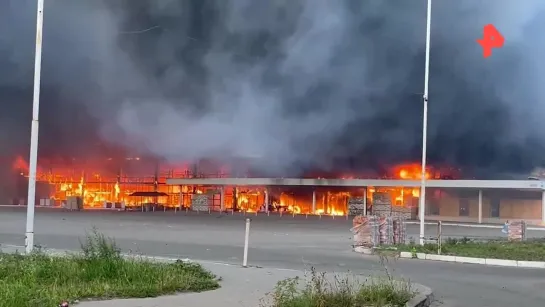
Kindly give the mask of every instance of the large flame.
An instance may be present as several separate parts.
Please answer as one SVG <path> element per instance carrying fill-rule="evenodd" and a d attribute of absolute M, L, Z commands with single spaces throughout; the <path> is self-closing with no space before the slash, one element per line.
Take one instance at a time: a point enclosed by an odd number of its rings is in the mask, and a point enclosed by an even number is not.
<path fill-rule="evenodd" d="M 347 192 L 342 192 L 326 191 L 316 193 L 320 196 L 316 198 L 316 206 L 314 211 L 312 205 L 312 198 L 308 195 L 294 195 L 289 193 L 283 192 L 276 196 L 274 200 L 269 200 L 270 204 L 270 210 L 281 213 L 296 214 L 336 215 L 341 216 L 347 214 L 348 202 L 351 194 Z M 246 212 L 253 212 L 266 211 L 264 206 L 265 200 L 264 188 L 255 188 L 257 189 L 246 190 L 242 192 L 239 189 L 235 192 L 237 200 L 237 209 Z M 227 209 L 233 209 L 228 204 Z"/>
<path fill-rule="evenodd" d="M 52 162 L 48 160 L 40 161 L 47 166 L 37 167 L 36 180 L 41 183 L 48 183 L 51 188 L 50 198 L 55 200 L 56 205 L 59 205 L 70 197 L 75 196 L 83 198 L 84 207 L 102 207 L 105 202 L 125 202 L 127 206 L 150 202 L 157 202 L 170 206 L 178 205 L 180 192 L 179 187 L 165 185 L 166 178 L 187 176 L 186 165 L 160 172 L 157 186 L 154 182 L 153 168 L 146 167 L 152 171 L 140 172 L 138 165 L 144 163 L 139 157 L 123 159 L 132 163 L 133 171 L 121 176 L 112 163 L 113 159 L 109 158 L 100 161 L 80 162 L 76 159 L 66 162 Z M 22 157 L 16 157 L 12 165 L 13 170 L 18 171 L 20 175 L 28 177 L 29 165 Z M 155 198 L 145 197 L 134 197 L 128 196 L 135 192 L 156 191 L 165 193 L 169 195 Z"/>
<path fill-rule="evenodd" d="M 403 164 L 405 165 L 400 165 L 394 168 L 394 171 L 396 175 L 395 178 L 400 179 L 410 180 L 414 180 L 421 179 L 422 177 L 422 169 L 421 165 L 417 164 Z M 426 169 L 425 174 L 425 178 L 428 179 L 430 178 L 430 171 Z"/>

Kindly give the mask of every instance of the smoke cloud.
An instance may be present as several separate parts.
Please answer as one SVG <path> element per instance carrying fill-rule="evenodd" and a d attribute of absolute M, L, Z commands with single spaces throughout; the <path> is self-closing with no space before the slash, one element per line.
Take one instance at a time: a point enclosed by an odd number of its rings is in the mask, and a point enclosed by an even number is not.
<path fill-rule="evenodd" d="M 334 169 L 358 169 L 421 159 L 426 0 L 378 0 L 291 0 L 267 1 L 237 0 L 77 1 L 46 1 L 45 15 L 40 155 L 97 153 L 96 143 L 108 143 L 139 153 L 148 153 L 173 161 L 197 160 L 201 158 L 252 158 L 266 171 L 278 174 L 297 173 L 309 168 Z M 428 136 L 428 155 L 430 163 L 444 163 L 486 173 L 523 172 L 544 164 L 544 89 L 545 63 L 540 56 L 545 53 L 545 42 L 537 39 L 545 25 L 545 3 L 540 0 L 461 0 L 457 1 L 433 1 Z M 8 152 L 27 147 L 31 112 L 35 20 L 35 1 L 8 0 L 0 3 L 0 102 L 3 107 L 0 117 L 0 149 Z M 483 59 L 482 48 L 476 43 L 486 24 L 494 24 L 506 39 L 504 48 L 494 50 L 491 58 Z"/>

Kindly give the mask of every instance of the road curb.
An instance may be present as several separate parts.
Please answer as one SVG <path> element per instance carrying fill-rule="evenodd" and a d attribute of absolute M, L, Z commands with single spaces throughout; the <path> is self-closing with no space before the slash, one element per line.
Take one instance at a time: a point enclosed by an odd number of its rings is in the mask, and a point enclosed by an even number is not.
<path fill-rule="evenodd" d="M 410 252 L 400 252 L 399 255 L 400 258 L 409 259 L 416 259 L 433 261 L 450 262 L 476 264 L 495 266 L 509 267 L 528 268 L 532 268 L 545 269 L 545 262 L 541 261 L 522 261 L 502 259 L 477 258 L 471 257 L 452 256 L 446 255 L 427 254 L 421 253 L 414 254 Z"/>
<path fill-rule="evenodd" d="M 404 305 L 407 307 L 427 307 L 431 306 L 431 305 L 434 300 L 434 295 L 432 289 L 421 284 L 417 284 L 418 291 L 416 295 Z"/>

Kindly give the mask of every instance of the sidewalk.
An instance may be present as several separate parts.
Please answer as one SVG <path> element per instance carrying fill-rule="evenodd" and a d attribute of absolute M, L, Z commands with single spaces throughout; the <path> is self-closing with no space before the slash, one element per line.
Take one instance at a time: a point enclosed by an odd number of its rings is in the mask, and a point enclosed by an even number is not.
<path fill-rule="evenodd" d="M 104 301 L 83 302 L 77 305 L 81 307 L 216 307 L 220 306 L 225 307 L 256 307 L 260 306 L 260 300 L 265 297 L 267 293 L 273 290 L 277 282 L 284 279 L 297 276 L 303 277 L 304 272 L 278 269 L 250 268 L 220 264 L 202 263 L 202 265 L 221 278 L 221 289 L 199 293 L 191 293 L 160 297 L 156 298 L 134 299 L 128 299 Z"/>

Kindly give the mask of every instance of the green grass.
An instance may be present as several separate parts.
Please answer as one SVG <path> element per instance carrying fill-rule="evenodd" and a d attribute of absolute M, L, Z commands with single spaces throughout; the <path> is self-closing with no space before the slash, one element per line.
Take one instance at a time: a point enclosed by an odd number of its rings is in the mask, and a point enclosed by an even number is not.
<path fill-rule="evenodd" d="M 397 281 L 387 278 L 382 279 L 378 278 L 373 279 L 362 282 L 355 278 L 334 276 L 333 278 L 327 278 L 326 273 L 318 273 L 312 270 L 309 278 L 304 280 L 298 277 L 285 280 L 278 283 L 274 291 L 269 294 L 269 300 L 262 303 L 263 307 L 383 307 L 388 306 L 393 307 L 404 306 L 414 295 L 408 282 L 401 281 Z"/>
<path fill-rule="evenodd" d="M 82 253 L 63 257 L 55 257 L 39 252 L 26 256 L 14 254 L 0 254 L 0 307 L 53 307 L 64 301 L 74 302 L 78 300 L 95 299 L 128 298 L 136 298 L 151 297 L 179 292 L 197 292 L 218 288 L 219 284 L 214 275 L 204 269 L 198 264 L 186 263 L 179 261 L 175 263 L 160 263 L 135 259 L 129 260 L 123 257 L 113 241 L 95 232 L 82 243 Z"/>
<path fill-rule="evenodd" d="M 485 242 L 473 241 L 466 238 L 462 239 L 449 239 L 442 243 L 441 252 L 442 255 L 447 255 L 482 258 L 502 259 L 528 261 L 545 261 L 545 242 L 542 240 L 530 240 L 518 242 L 499 241 L 491 241 Z M 427 244 L 423 246 L 412 244 L 397 246 L 400 251 L 404 251 L 420 253 L 437 254 L 438 250 L 436 244 Z"/>

